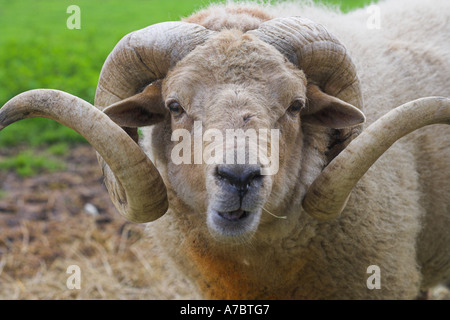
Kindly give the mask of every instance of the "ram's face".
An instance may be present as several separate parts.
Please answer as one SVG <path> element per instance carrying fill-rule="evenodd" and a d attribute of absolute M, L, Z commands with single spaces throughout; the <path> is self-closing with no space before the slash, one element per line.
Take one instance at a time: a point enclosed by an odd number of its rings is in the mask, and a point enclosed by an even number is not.
<path fill-rule="evenodd" d="M 361 98 L 356 71 L 345 49 L 321 26 L 300 18 L 281 18 L 265 22 L 257 29 L 243 33 L 236 30 L 212 31 L 196 24 L 167 22 L 139 30 L 124 37 L 109 56 L 101 74 L 96 97 L 96 105 L 107 107 L 102 111 L 112 120 L 136 140 L 138 127 L 149 126 L 162 122 L 153 133 L 151 143 L 145 147 L 157 152 L 155 159 L 165 168 L 164 179 L 151 161 L 139 150 L 129 156 L 128 164 L 109 160 L 108 166 L 101 161 L 105 174 L 105 180 L 113 200 L 122 214 L 133 221 L 152 221 L 165 213 L 169 205 L 180 214 L 184 212 L 205 224 L 212 235 L 219 239 L 229 241 L 248 239 L 263 224 L 273 228 L 274 215 L 285 215 L 288 207 L 299 206 L 291 201 L 302 197 L 305 187 L 321 170 L 323 162 L 310 159 L 323 159 L 329 138 L 319 126 L 339 129 L 353 127 L 365 120 L 362 112 L 346 101 L 360 104 Z M 126 150 L 137 146 L 126 136 Z M 106 150 L 101 155 L 107 159 L 117 152 Z"/>
<path fill-rule="evenodd" d="M 288 61 L 277 50 L 252 36 L 229 32 L 223 32 L 197 48 L 175 66 L 166 78 L 162 86 L 163 99 L 171 118 L 172 138 L 168 166 L 170 183 L 180 198 L 200 214 L 205 214 L 204 218 L 211 233 L 217 238 L 224 240 L 247 238 L 253 234 L 260 223 L 273 218 L 265 211 L 273 211 L 289 189 L 289 172 L 286 168 L 286 153 L 298 159 L 299 146 L 293 147 L 300 142 L 300 112 L 306 102 L 306 80 L 303 73 Z"/>

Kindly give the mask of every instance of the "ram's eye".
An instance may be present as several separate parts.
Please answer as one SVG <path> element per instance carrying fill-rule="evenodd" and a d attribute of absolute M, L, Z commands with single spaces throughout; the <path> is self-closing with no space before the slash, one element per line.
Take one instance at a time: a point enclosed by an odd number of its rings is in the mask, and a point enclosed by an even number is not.
<path fill-rule="evenodd" d="M 297 115 L 305 105 L 305 101 L 302 99 L 297 99 L 292 102 L 287 111 L 292 115 Z"/>
<path fill-rule="evenodd" d="M 171 102 L 167 105 L 169 110 L 171 114 L 175 117 L 179 116 L 185 112 L 181 105 L 176 101 L 172 101 L 174 102 Z"/>

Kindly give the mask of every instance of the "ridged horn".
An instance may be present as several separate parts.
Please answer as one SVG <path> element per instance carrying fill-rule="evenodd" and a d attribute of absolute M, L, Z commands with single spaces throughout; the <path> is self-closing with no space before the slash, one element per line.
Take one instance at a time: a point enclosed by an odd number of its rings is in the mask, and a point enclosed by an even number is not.
<path fill-rule="evenodd" d="M 103 171 L 105 182 L 111 198 L 118 211 L 126 218 L 135 222 L 147 222 L 155 220 L 164 214 L 168 208 L 167 191 L 163 180 L 157 169 L 136 142 L 137 129 L 121 128 L 110 119 L 101 110 L 114 103 L 137 93 L 144 87 L 155 80 L 164 78 L 169 69 L 198 45 L 204 42 L 213 32 L 195 24 L 180 22 L 164 22 L 131 33 L 122 38 L 108 57 L 102 69 L 95 98 L 95 107 L 82 99 L 61 91 L 48 89 L 40 89 L 28 91 L 13 98 L 0 110 L 0 130 L 12 123 L 21 119 L 40 116 L 53 119 L 77 131 L 91 143 L 98 153 L 98 159 Z"/>
<path fill-rule="evenodd" d="M 101 110 L 114 103 L 129 97 L 137 93 L 150 83 L 154 81 L 165 77 L 169 69 L 190 52 L 198 45 L 203 43 L 213 32 L 199 25 L 185 22 L 163 22 L 131 33 L 122 38 L 109 55 L 103 66 L 100 76 L 95 98 L 95 106 Z M 129 202 L 127 192 L 124 191 L 124 185 L 100 154 L 98 158 L 99 163 L 103 170 L 106 186 L 115 205 L 119 209 L 125 203 Z M 135 188 L 133 192 L 140 195 L 143 202 L 147 198 L 153 199 L 154 203 L 163 203 L 162 194 L 166 197 L 166 188 L 160 175 L 156 178 L 142 174 L 141 180 L 154 179 L 155 183 L 151 189 L 139 189 Z M 167 203 L 159 207 L 149 208 L 135 208 L 128 205 L 129 211 L 125 216 L 130 220 L 130 215 L 139 216 L 142 222 L 151 221 L 163 215 L 167 209 Z M 124 128 L 130 136 L 137 140 L 137 128 Z M 144 160 L 148 163 L 154 168 L 150 161 Z"/>
<path fill-rule="evenodd" d="M 355 66 L 345 46 L 333 35 L 329 33 L 325 27 L 308 19 L 299 17 L 288 17 L 274 19 L 261 24 L 259 28 L 248 32 L 255 35 L 260 39 L 273 46 L 279 51 L 292 63 L 304 72 L 307 77 L 307 81 L 320 87 L 323 92 L 340 99 L 354 106 L 363 111 L 363 102 L 360 85 Z M 338 129 L 334 134 L 338 143 L 334 143 L 334 147 L 328 151 L 328 156 L 331 160 L 349 144 L 351 140 L 358 136 L 362 130 L 363 125 L 358 125 L 351 128 Z"/>

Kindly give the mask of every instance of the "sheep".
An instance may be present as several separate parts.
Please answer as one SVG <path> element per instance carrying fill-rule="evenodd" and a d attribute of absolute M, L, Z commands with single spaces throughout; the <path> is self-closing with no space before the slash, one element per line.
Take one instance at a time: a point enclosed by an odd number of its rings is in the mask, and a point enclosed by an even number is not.
<path fill-rule="evenodd" d="M 392 0 L 377 4 L 382 17 L 380 30 L 366 28 L 368 13 L 363 9 L 344 14 L 311 4 L 281 3 L 271 6 L 252 3 L 213 5 L 181 21 L 157 24 L 125 36 L 108 56 L 101 73 L 94 103 L 96 108 L 79 98 L 57 90 L 41 89 L 22 93 L 5 104 L 0 113 L 0 129 L 20 119 L 36 116 L 45 116 L 72 127 L 83 135 L 97 151 L 107 188 L 119 213 L 131 221 L 148 222 L 147 229 L 152 240 L 198 288 L 204 298 L 221 299 L 414 299 L 424 290 L 450 280 L 449 139 L 450 105 L 448 79 L 450 58 L 449 1 L 437 1 L 427 8 L 419 1 Z M 228 129 L 274 129 L 280 131 L 279 148 L 273 148 L 275 141 L 268 141 L 271 152 L 277 152 L 280 167 L 275 174 L 262 175 L 263 157 L 256 163 L 174 163 L 171 154 L 178 141 L 173 134 L 183 129 L 194 135 L 196 122 L 201 122 L 203 129 L 223 133 Z M 220 146 L 235 153 L 236 148 L 203 138 L 203 147 Z M 250 141 L 244 155 L 249 158 L 260 148 Z M 137 127 L 142 127 L 143 139 L 139 138 Z"/>

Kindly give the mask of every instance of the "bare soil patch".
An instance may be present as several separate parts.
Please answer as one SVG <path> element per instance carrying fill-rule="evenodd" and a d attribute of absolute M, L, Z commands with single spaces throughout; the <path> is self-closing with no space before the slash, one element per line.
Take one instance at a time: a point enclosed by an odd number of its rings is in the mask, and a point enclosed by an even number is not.
<path fill-rule="evenodd" d="M 22 178 L 11 172 L 0 172 L 0 231 L 0 299 L 169 299 L 192 298 L 190 287 L 157 253 L 149 240 L 144 235 L 145 226 L 128 222 L 117 213 L 104 186 L 100 168 L 94 150 L 89 146 L 82 145 L 74 148 L 64 158 L 68 168 L 63 172 L 45 173 L 29 178 Z M 71 274 L 65 273 L 70 265 L 78 265 L 81 271 L 81 290 L 69 289 L 65 283 Z"/>

